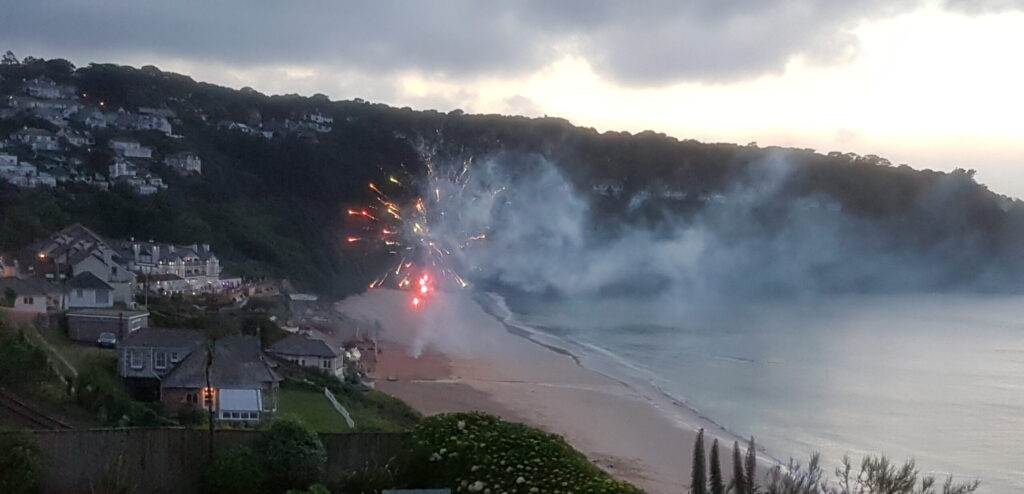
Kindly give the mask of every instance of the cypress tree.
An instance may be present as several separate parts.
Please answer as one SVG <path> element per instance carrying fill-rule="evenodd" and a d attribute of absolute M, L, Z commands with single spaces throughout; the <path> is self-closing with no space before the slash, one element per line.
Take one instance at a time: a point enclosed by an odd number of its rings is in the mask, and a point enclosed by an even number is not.
<path fill-rule="evenodd" d="M 751 436 L 746 453 L 746 463 L 745 467 L 746 479 L 746 494 L 752 494 L 755 492 L 756 484 L 756 455 L 755 442 L 753 436 Z"/>
<path fill-rule="evenodd" d="M 700 429 L 694 444 L 693 459 L 691 474 L 691 479 L 690 494 L 707 494 L 707 483 L 704 444 L 704 430 Z"/>
<path fill-rule="evenodd" d="M 709 474 L 710 488 L 710 494 L 724 494 L 725 490 L 719 456 L 718 440 L 714 438 L 710 451 L 710 470 Z"/>
<path fill-rule="evenodd" d="M 733 454 L 733 478 L 731 484 L 733 493 L 738 494 L 750 494 L 747 490 L 747 484 L 743 466 L 743 459 L 738 442 L 734 441 Z"/>

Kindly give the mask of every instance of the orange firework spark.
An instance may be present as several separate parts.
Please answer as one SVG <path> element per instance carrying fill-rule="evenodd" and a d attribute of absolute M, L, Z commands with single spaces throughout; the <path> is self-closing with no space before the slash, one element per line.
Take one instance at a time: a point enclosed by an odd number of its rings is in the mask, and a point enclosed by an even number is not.
<path fill-rule="evenodd" d="M 390 254 L 402 256 L 400 261 L 369 285 L 370 290 L 388 285 L 411 291 L 413 307 L 420 308 L 429 303 L 429 298 L 437 289 L 466 287 L 470 284 L 457 271 L 457 254 L 471 243 L 487 239 L 487 233 L 479 231 L 461 233 L 449 231 L 446 218 L 458 218 L 467 204 L 460 201 L 471 201 L 477 198 L 467 186 L 471 176 L 472 158 L 452 167 L 435 167 L 430 156 L 425 156 L 426 177 L 416 177 L 400 164 L 405 177 L 382 173 L 384 179 L 367 183 L 372 206 L 348 209 L 346 213 L 357 221 L 361 218 L 379 223 L 375 228 L 364 224 L 359 227 L 363 232 L 376 232 L 345 238 L 348 243 L 358 242 L 365 248 L 383 249 Z M 425 194 L 409 196 L 419 189 Z M 488 194 L 488 200 L 498 193 Z"/>

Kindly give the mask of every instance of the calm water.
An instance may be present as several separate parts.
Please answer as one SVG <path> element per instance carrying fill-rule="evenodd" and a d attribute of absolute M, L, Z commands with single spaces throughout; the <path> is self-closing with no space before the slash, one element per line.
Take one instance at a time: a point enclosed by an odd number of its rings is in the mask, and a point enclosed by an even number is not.
<path fill-rule="evenodd" d="M 914 457 L 924 471 L 983 480 L 983 492 L 1018 492 L 1024 490 L 1024 296 L 927 296 L 847 297 L 797 303 L 727 307 L 696 311 L 661 301 L 655 303 L 626 300 L 575 303 L 510 300 L 517 321 L 570 340 L 607 349 L 631 365 L 621 370 L 649 380 L 739 435 L 754 434 L 774 457 L 805 459 L 810 452 L 819 451 L 832 463 L 846 453 L 857 459 L 862 453 L 883 453 L 898 459 Z"/>

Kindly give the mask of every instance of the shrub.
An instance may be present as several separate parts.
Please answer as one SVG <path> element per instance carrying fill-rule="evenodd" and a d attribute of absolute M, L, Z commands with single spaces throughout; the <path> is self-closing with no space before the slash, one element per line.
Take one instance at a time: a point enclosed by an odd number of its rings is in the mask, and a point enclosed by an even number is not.
<path fill-rule="evenodd" d="M 294 488 L 303 488 L 319 481 L 326 459 L 326 451 L 317 434 L 298 421 L 287 419 L 277 419 L 272 422 L 259 441 L 257 449 L 266 477 L 265 485 L 267 492 L 278 493 Z"/>
<path fill-rule="evenodd" d="M 520 424 L 510 423 L 483 413 L 459 413 L 437 415 L 424 420 L 414 432 L 414 449 L 409 482 L 426 487 L 448 487 L 458 491 L 524 493 L 565 493 L 570 492 L 594 494 L 604 493 L 639 494 L 640 490 L 626 483 L 615 480 L 589 462 L 585 456 L 575 450 L 560 437 Z"/>
<path fill-rule="evenodd" d="M 23 333 L 19 332 L 11 334 L 0 333 L 0 385 L 16 387 L 22 387 L 43 381 L 54 376 L 49 367 L 45 353 L 26 339 Z"/>
<path fill-rule="evenodd" d="M 861 462 L 859 470 L 855 470 L 848 457 L 843 458 L 841 467 L 835 471 L 836 477 L 833 482 L 825 482 L 818 454 L 814 454 L 811 458 L 807 466 L 803 467 L 792 460 L 785 469 L 778 465 L 769 471 L 768 483 L 763 491 L 767 494 L 858 494 L 862 493 L 879 494 L 967 494 L 975 492 L 979 486 L 979 482 L 955 483 L 950 475 L 943 484 L 937 484 L 934 477 L 921 474 L 912 459 L 899 466 L 884 456 L 878 457 L 867 456 Z"/>
<path fill-rule="evenodd" d="M 172 422 L 160 416 L 153 410 L 142 404 L 131 399 L 118 381 L 114 370 L 99 362 L 93 362 L 84 368 L 75 379 L 75 401 L 81 407 L 96 414 L 103 423 L 110 426 L 153 426 L 168 425 Z"/>
<path fill-rule="evenodd" d="M 212 463 L 204 473 L 202 477 L 202 484 L 203 492 L 207 494 L 251 494 L 259 491 L 263 482 L 263 474 L 259 460 L 250 448 L 242 446 L 219 449 Z"/>
<path fill-rule="evenodd" d="M 40 474 L 41 454 L 29 433 L 25 432 L 5 432 L 0 429 L 0 492 L 7 493 L 23 493 L 28 494 L 39 492 L 40 486 L 39 478 Z"/>

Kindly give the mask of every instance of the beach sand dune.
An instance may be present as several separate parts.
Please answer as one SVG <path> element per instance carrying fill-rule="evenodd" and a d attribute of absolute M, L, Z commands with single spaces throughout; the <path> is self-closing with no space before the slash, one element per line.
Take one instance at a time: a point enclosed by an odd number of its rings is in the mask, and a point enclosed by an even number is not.
<path fill-rule="evenodd" d="M 655 397 L 580 365 L 573 357 L 509 332 L 502 322 L 486 313 L 468 294 L 438 293 L 425 308 L 412 310 L 407 293 L 389 290 L 375 290 L 339 301 L 337 309 L 359 319 L 380 321 L 383 331 L 380 338 L 382 352 L 373 376 L 379 389 L 400 398 L 425 414 L 477 410 L 492 413 L 509 420 L 526 423 L 565 437 L 567 441 L 616 478 L 627 480 L 653 494 L 686 492 L 695 431 L 703 426 L 709 435 L 723 438 L 723 470 L 731 472 L 731 436 L 689 409 Z"/>

